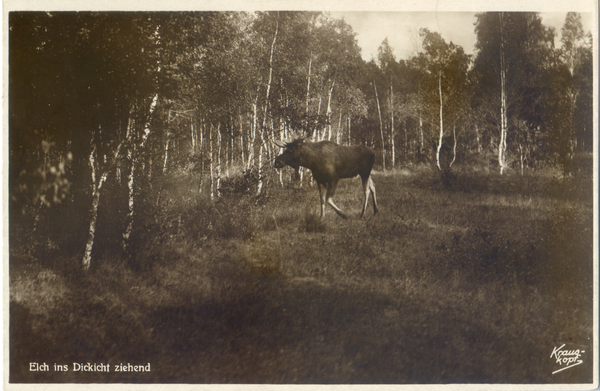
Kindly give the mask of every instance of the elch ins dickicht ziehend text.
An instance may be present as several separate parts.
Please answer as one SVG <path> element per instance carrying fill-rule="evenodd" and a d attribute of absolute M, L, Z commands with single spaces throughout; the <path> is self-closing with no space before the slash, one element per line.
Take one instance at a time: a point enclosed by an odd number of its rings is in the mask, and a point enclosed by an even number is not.
<path fill-rule="evenodd" d="M 107 363 L 73 363 L 71 367 L 67 364 L 58 364 L 54 363 L 52 367 L 45 363 L 29 362 L 29 372 L 38 372 L 49 371 L 52 369 L 57 372 L 65 372 L 69 371 L 78 372 L 151 372 L 151 367 L 150 363 L 143 365 L 133 365 L 129 363 L 125 364 L 121 363 L 112 365 Z"/>

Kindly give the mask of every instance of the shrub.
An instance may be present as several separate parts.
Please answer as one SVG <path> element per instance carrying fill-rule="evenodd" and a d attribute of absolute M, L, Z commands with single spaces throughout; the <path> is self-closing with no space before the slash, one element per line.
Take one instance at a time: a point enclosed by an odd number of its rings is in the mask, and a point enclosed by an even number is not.
<path fill-rule="evenodd" d="M 326 225 L 317 213 L 312 212 L 307 209 L 304 216 L 304 227 L 306 232 L 317 233 L 322 233 L 326 231 Z"/>

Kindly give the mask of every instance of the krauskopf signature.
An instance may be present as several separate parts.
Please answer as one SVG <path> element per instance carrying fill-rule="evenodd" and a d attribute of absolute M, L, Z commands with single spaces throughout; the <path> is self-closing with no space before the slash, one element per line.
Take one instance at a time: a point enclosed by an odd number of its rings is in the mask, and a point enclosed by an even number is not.
<path fill-rule="evenodd" d="M 555 359 L 557 364 L 559 364 L 561 368 L 552 372 L 554 374 L 579 365 L 583 363 L 583 359 L 580 359 L 585 351 L 579 349 L 571 350 L 563 349 L 567 344 L 563 344 L 559 347 L 554 347 L 550 358 Z"/>

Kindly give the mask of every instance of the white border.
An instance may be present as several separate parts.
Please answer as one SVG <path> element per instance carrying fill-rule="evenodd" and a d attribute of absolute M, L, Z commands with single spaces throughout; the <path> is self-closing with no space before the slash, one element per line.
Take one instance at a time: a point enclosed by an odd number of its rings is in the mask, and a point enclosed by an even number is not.
<path fill-rule="evenodd" d="M 254 0 L 250 1 L 236 0 L 212 0 L 198 1 L 168 0 L 126 1 L 104 0 L 92 1 L 62 0 L 58 1 L 42 0 L 2 0 L 2 59 L 3 71 L 2 120 L 3 128 L 0 155 L 2 162 L 2 179 L 0 186 L 2 197 L 2 207 L 0 211 L 0 220 L 2 224 L 2 244 L 3 266 L 0 273 L 2 278 L 3 337 L 0 341 L 3 353 L 3 389 L 18 390 L 63 390 L 67 389 L 88 390 L 104 390 L 108 388 L 118 390 L 172 390 L 186 388 L 215 391 L 236 389 L 251 390 L 311 389 L 318 390 L 390 390 L 405 389 L 428 390 L 590 390 L 598 388 L 599 375 L 598 312 L 598 240 L 599 236 L 598 201 L 598 120 L 598 0 L 504 0 L 488 1 L 417 0 L 391 1 L 371 0 L 329 1 L 324 9 L 322 0 Z M 452 11 L 473 12 L 496 11 L 577 12 L 593 12 L 594 72 L 594 277 L 594 371 L 592 384 L 552 384 L 534 385 L 512 384 L 463 384 L 441 385 L 270 385 L 197 385 L 163 384 L 142 385 L 130 384 L 8 384 L 8 307 L 9 301 L 8 266 L 8 228 L 6 211 L 8 210 L 8 154 L 7 83 L 8 77 L 7 38 L 8 12 L 17 10 L 60 11 L 137 11 L 142 10 L 165 11 L 210 10 L 222 11 L 227 10 L 308 10 L 333 11 L 448 12 Z"/>

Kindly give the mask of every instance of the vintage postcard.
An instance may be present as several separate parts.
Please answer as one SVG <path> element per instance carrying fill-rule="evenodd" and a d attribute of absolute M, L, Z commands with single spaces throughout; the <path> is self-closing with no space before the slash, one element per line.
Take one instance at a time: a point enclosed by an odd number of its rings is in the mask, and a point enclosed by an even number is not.
<path fill-rule="evenodd" d="M 174 388 L 243 389 L 300 387 L 407 388 L 589 390 L 598 388 L 598 73 L 598 4 L 594 1 L 447 2 L 426 0 L 417 4 L 292 2 L 3 2 L 3 332 L 5 389 L 143 389 Z"/>

